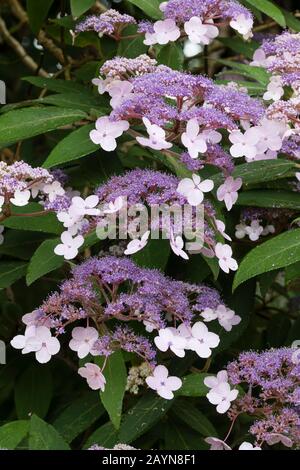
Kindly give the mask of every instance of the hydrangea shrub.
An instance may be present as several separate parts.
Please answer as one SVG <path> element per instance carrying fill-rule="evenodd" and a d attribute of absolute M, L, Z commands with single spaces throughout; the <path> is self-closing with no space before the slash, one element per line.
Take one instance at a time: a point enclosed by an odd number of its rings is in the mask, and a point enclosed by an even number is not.
<path fill-rule="evenodd" d="M 1 5 L 0 33 L 11 68 L 0 65 L 6 87 L 7 104 L 2 105 L 0 117 L 0 368 L 0 448 L 46 450 L 64 449 L 271 450 L 300 449 L 300 314 L 299 293 L 300 259 L 300 21 L 279 2 L 236 0 L 101 1 L 50 1 L 44 2 L 12 0 Z"/>

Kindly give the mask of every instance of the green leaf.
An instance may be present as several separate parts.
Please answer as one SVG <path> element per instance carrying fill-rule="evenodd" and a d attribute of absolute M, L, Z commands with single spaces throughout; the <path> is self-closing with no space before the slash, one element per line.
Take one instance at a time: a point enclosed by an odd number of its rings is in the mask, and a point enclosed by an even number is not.
<path fill-rule="evenodd" d="M 26 260 L 30 259 L 40 243 L 44 241 L 46 236 L 42 233 L 34 232 L 27 232 L 15 230 L 6 230 L 4 242 L 0 247 L 0 254 L 3 254 Z"/>
<path fill-rule="evenodd" d="M 98 112 L 102 106 L 102 100 L 89 93 L 68 92 L 66 93 L 62 93 L 49 95 L 45 97 L 41 100 L 43 103 L 50 104 L 63 108 L 77 109 L 88 113 L 95 108 Z M 104 116 L 106 110 L 103 110 L 103 114 Z"/>
<path fill-rule="evenodd" d="M 124 417 L 119 432 L 119 442 L 129 443 L 135 440 L 147 431 L 159 421 L 167 412 L 173 403 L 173 400 L 166 400 L 153 394 L 152 391 L 144 395 L 136 404 L 133 408 L 130 409 Z"/>
<path fill-rule="evenodd" d="M 55 428 L 67 442 L 71 442 L 80 434 L 87 429 L 102 416 L 105 411 L 100 402 L 98 394 L 95 392 L 87 392 L 87 393 L 70 404 L 58 417 L 53 424 Z"/>
<path fill-rule="evenodd" d="M 292 341 L 299 341 L 300 335 L 300 317 L 298 317 L 293 324 L 288 333 L 288 336 L 286 341 L 286 345 L 289 346 L 294 342 Z"/>
<path fill-rule="evenodd" d="M 255 51 L 259 46 L 259 43 L 255 42 L 256 41 L 247 42 L 242 39 L 243 38 L 237 37 L 233 37 L 231 38 L 218 38 L 218 42 L 219 41 L 227 47 L 231 48 L 234 51 L 239 54 L 243 54 L 246 58 L 252 59 L 253 55 Z"/>
<path fill-rule="evenodd" d="M 108 422 L 97 429 L 88 439 L 84 445 L 84 449 L 87 449 L 94 444 L 97 444 L 104 447 L 111 448 L 117 443 L 119 442 L 118 433 L 117 431 L 111 422 Z"/>
<path fill-rule="evenodd" d="M 55 0 L 27 0 L 26 4 L 30 27 L 35 34 L 37 34 L 41 28 L 43 24 L 54 1 Z"/>
<path fill-rule="evenodd" d="M 147 52 L 148 46 L 143 43 L 144 37 L 143 35 L 138 35 L 137 37 L 128 39 L 122 39 L 119 43 L 117 51 L 117 55 L 128 58 L 134 58 L 142 54 Z M 129 26 L 122 32 L 123 36 L 128 36 L 136 34 L 136 26 Z"/>
<path fill-rule="evenodd" d="M 161 2 L 160 0 L 129 0 L 129 2 L 133 4 L 139 8 L 144 12 L 150 17 L 157 20 L 162 18 L 162 13 L 160 9 L 159 10 L 159 6 Z"/>
<path fill-rule="evenodd" d="M 80 84 L 73 81 L 68 81 L 60 79 L 31 76 L 21 78 L 25 81 L 37 87 L 41 88 L 45 88 L 49 90 L 49 91 L 53 91 L 59 93 L 66 93 L 75 92 L 73 93 L 79 92 L 84 94 L 87 93 L 86 87 Z"/>
<path fill-rule="evenodd" d="M 298 280 L 300 279 L 300 261 L 297 262 L 292 264 L 286 267 L 285 272 L 285 281 L 286 283 L 290 283 L 291 281 Z"/>
<path fill-rule="evenodd" d="M 12 216 L 6 219 L 2 223 L 2 225 L 9 228 L 23 230 L 43 232 L 47 233 L 60 234 L 62 231 L 62 226 L 53 212 L 47 212 L 37 215 L 31 215 L 29 216 L 25 214 L 31 214 L 35 212 L 39 212 L 43 210 L 43 208 L 40 204 L 36 203 L 30 203 L 23 207 L 14 207 L 12 210 Z M 15 215 L 13 214 L 23 214 L 21 215 Z"/>
<path fill-rule="evenodd" d="M 30 107 L 8 112 L 0 116 L 0 145 L 3 144 L 7 145 L 25 139 L 49 132 L 67 124 L 71 124 L 87 117 L 84 112 L 71 109 L 65 109 L 53 107 Z"/>
<path fill-rule="evenodd" d="M 206 437 L 211 436 L 217 437 L 217 432 L 212 424 L 205 415 L 189 402 L 185 400 L 176 400 L 172 408 L 172 412 L 181 420 L 188 425 L 188 426 L 201 434 Z"/>
<path fill-rule="evenodd" d="M 28 286 L 29 286 L 38 279 L 48 273 L 52 271 L 61 267 L 64 263 L 64 258 L 55 254 L 54 249 L 57 245 L 59 243 L 59 239 L 50 239 L 44 241 L 38 248 L 31 259 L 27 269 L 26 282 Z"/>
<path fill-rule="evenodd" d="M 161 48 L 157 58 L 159 64 L 163 64 L 173 69 L 181 70 L 183 66 L 184 58 L 182 47 L 178 44 L 174 42 L 175 43 L 170 43 L 167 45 Z"/>
<path fill-rule="evenodd" d="M 291 29 L 296 32 L 300 32 L 300 22 L 293 13 L 290 12 L 286 10 L 282 9 L 282 13 L 284 14 L 285 20 L 288 28 Z"/>
<path fill-rule="evenodd" d="M 206 450 L 207 446 L 204 442 L 202 436 L 198 433 L 195 432 L 190 428 L 183 424 L 179 423 L 176 421 L 171 420 L 166 423 L 164 427 L 165 435 L 165 449 L 169 451 L 176 450 L 184 451 L 191 450 Z"/>
<path fill-rule="evenodd" d="M 269 83 L 269 79 L 270 75 L 264 68 L 255 66 L 252 66 L 229 60 L 225 59 L 217 59 L 217 63 L 218 62 L 222 64 L 240 72 L 245 76 L 253 79 L 265 86 Z"/>
<path fill-rule="evenodd" d="M 16 281 L 24 276 L 26 272 L 27 263 L 20 261 L 0 261 L 0 288 L 5 288 L 10 286 Z"/>
<path fill-rule="evenodd" d="M 252 190 L 240 193 L 237 203 L 238 205 L 247 206 L 266 207 L 277 208 L 281 208 L 300 209 L 300 194 L 291 191 L 273 190 Z"/>
<path fill-rule="evenodd" d="M 95 0 L 71 0 L 71 10 L 72 14 L 74 17 L 78 17 L 85 13 L 85 12 L 95 4 Z"/>
<path fill-rule="evenodd" d="M 279 179 L 294 176 L 296 168 L 293 162 L 281 159 L 275 160 L 259 161 L 242 164 L 236 167 L 233 173 L 233 178 L 241 177 L 245 186 L 250 184 L 261 183 L 269 181 L 273 181 Z M 211 178 L 215 183 L 217 185 L 221 184 L 225 178 L 220 174 L 217 174 L 212 176 Z"/>
<path fill-rule="evenodd" d="M 89 136 L 90 131 L 96 126 L 93 124 L 83 126 L 76 130 L 70 133 L 55 146 L 46 160 L 43 165 L 44 168 L 51 168 L 54 166 L 66 163 L 80 158 L 90 154 L 98 150 L 99 146 L 95 145 L 91 140 Z"/>
<path fill-rule="evenodd" d="M 247 280 L 263 273 L 288 266 L 300 260 L 300 229 L 295 229 L 283 233 L 263 243 L 250 251 L 242 261 L 234 278 L 233 289 L 236 289 L 241 284 Z"/>
<path fill-rule="evenodd" d="M 62 437 L 56 430 L 52 425 L 48 424 L 37 416 L 33 415 L 30 420 L 29 441 L 29 450 L 70 450 L 70 448 Z"/>
<path fill-rule="evenodd" d="M 16 384 L 15 391 L 15 402 L 17 414 L 20 419 L 27 419 L 33 412 L 42 418 L 46 416 L 49 408 L 53 393 L 52 376 L 49 368 L 33 365 L 26 369 L 19 378 Z"/>
<path fill-rule="evenodd" d="M 282 313 L 280 313 L 272 317 L 272 319 L 268 321 L 268 326 L 266 334 L 266 337 L 268 348 L 279 348 L 284 344 L 287 339 L 289 331 L 291 326 L 291 322 L 289 318 Z"/>
<path fill-rule="evenodd" d="M 178 396 L 199 397 L 204 396 L 208 393 L 209 390 L 204 383 L 204 378 L 210 374 L 202 373 L 194 373 L 188 375 L 183 378 L 183 385 L 174 395 Z"/>
<path fill-rule="evenodd" d="M 247 0 L 247 3 L 251 5 L 270 17 L 282 27 L 284 28 L 286 27 L 286 23 L 284 15 L 280 8 L 270 1 L 268 0 Z"/>
<path fill-rule="evenodd" d="M 132 256 L 134 262 L 140 266 L 144 267 L 153 268 L 159 269 L 163 271 L 168 261 L 170 253 L 170 245 L 169 240 L 155 239 L 150 239 L 150 240 L 144 249 L 138 252 Z"/>
<path fill-rule="evenodd" d="M 217 259 L 215 258 L 211 258 L 203 256 L 203 258 L 206 263 L 209 267 L 212 273 L 215 280 L 218 278 L 220 270 L 219 264 Z"/>
<path fill-rule="evenodd" d="M 9 342 L 15 334 L 16 330 L 16 325 L 20 320 L 21 315 L 22 317 L 22 308 L 17 304 L 10 301 L 3 301 L 1 306 L 0 325 L 0 331 L 1 339 L 5 341 Z M 1 343 L 0 346 L 1 348 Z"/>
<path fill-rule="evenodd" d="M 108 359 L 103 373 L 106 380 L 106 384 L 104 392 L 100 392 L 101 401 L 107 411 L 112 422 L 116 429 L 119 429 L 121 420 L 123 400 L 127 381 L 127 373 L 124 360 L 121 351 L 115 351 Z"/>
<path fill-rule="evenodd" d="M 0 427 L 0 448 L 12 450 L 16 448 L 23 439 L 27 436 L 29 429 L 29 421 L 18 420 L 20 421 L 12 421 Z"/>

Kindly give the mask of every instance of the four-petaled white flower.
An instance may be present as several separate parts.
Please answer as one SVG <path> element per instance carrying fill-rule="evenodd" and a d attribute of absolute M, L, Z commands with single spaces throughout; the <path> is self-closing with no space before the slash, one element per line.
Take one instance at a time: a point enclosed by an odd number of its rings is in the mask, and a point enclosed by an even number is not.
<path fill-rule="evenodd" d="M 72 198 L 71 210 L 71 214 L 78 214 L 78 216 L 83 216 L 88 215 L 95 216 L 100 214 L 100 210 L 95 207 L 99 204 L 99 199 L 97 195 L 92 195 L 84 199 L 80 197 L 76 196 Z"/>
<path fill-rule="evenodd" d="M 179 357 L 185 357 L 185 351 L 186 341 L 183 337 L 179 335 L 176 329 L 171 327 L 169 328 L 165 328 L 158 331 L 159 336 L 156 336 L 154 339 L 155 344 L 160 351 L 166 352 L 169 348 L 176 355 Z"/>
<path fill-rule="evenodd" d="M 218 319 L 219 324 L 228 332 L 232 330 L 232 326 L 239 324 L 241 321 L 241 317 L 235 314 L 234 310 L 229 309 L 224 305 L 220 304 L 216 309 L 206 308 L 201 314 L 205 322 L 209 322 Z"/>
<path fill-rule="evenodd" d="M 258 220 L 252 220 L 250 226 L 246 226 L 245 229 L 245 231 L 251 241 L 257 241 L 262 233 L 263 233 L 264 229 L 260 224 Z"/>
<path fill-rule="evenodd" d="M 226 370 L 221 370 L 223 371 L 219 371 L 216 376 L 209 376 L 204 378 L 204 383 L 207 387 L 211 389 L 215 388 L 221 384 L 222 383 L 227 383 L 228 381 L 228 375 Z"/>
<path fill-rule="evenodd" d="M 71 234 L 67 231 L 66 231 L 62 233 L 61 238 L 62 243 L 57 245 L 54 250 L 55 254 L 59 255 L 60 256 L 64 256 L 65 259 L 68 260 L 74 259 L 77 255 L 79 251 L 79 248 L 84 244 L 84 240 L 83 236 L 79 235 L 73 238 Z"/>
<path fill-rule="evenodd" d="M 276 101 L 280 100 L 280 99 L 284 94 L 284 90 L 282 84 L 281 77 L 279 76 L 272 76 L 269 83 L 267 87 L 267 91 L 263 94 L 263 99 L 269 101 L 269 100 Z"/>
<path fill-rule="evenodd" d="M 253 25 L 253 19 L 249 16 L 248 18 L 247 16 L 243 14 L 239 14 L 236 18 L 233 18 L 230 22 L 230 26 L 237 31 L 242 35 L 243 35 L 244 39 L 248 39 L 252 36 L 251 32 Z"/>
<path fill-rule="evenodd" d="M 222 134 L 219 132 L 211 129 L 207 129 L 202 132 L 202 136 L 204 137 L 206 141 L 212 144 L 216 144 L 221 142 L 222 138 Z"/>
<path fill-rule="evenodd" d="M 207 145 L 205 136 L 200 133 L 200 128 L 197 119 L 193 118 L 187 122 L 186 131 L 182 134 L 181 138 L 182 144 L 186 147 L 191 158 L 196 159 L 199 153 L 204 153 L 207 149 Z"/>
<path fill-rule="evenodd" d="M 45 184 L 43 187 L 43 192 L 48 195 L 48 198 L 50 202 L 53 202 L 56 198 L 58 196 L 62 196 L 65 194 L 65 190 L 64 189 L 59 181 L 53 181 L 55 182 L 49 184 Z"/>
<path fill-rule="evenodd" d="M 109 77 L 105 79 L 103 79 L 100 77 L 92 79 L 92 84 L 98 87 L 98 93 L 102 95 L 103 94 L 107 91 L 108 91 L 110 85 L 112 85 L 116 80 L 116 79 Z"/>
<path fill-rule="evenodd" d="M 113 109 L 114 109 L 119 106 L 122 102 L 129 98 L 133 97 L 134 93 L 132 92 L 133 88 L 133 84 L 128 81 L 115 80 L 108 88 L 108 92 L 111 97 L 110 104 Z"/>
<path fill-rule="evenodd" d="M 215 247 L 215 253 L 217 257 L 219 260 L 219 265 L 222 270 L 226 273 L 229 273 L 230 270 L 235 271 L 238 269 L 238 265 L 235 259 L 232 258 L 232 250 L 230 246 L 226 244 L 218 243 L 217 243 Z"/>
<path fill-rule="evenodd" d="M 196 352 L 200 358 L 207 358 L 211 356 L 211 349 L 215 348 L 219 345 L 220 339 L 218 335 L 212 332 L 210 332 L 205 324 L 201 322 L 196 322 L 191 329 L 192 338 L 188 339 L 188 348 Z"/>
<path fill-rule="evenodd" d="M 150 45 L 157 44 L 164 45 L 169 42 L 173 42 L 177 40 L 180 36 L 180 30 L 173 19 L 167 19 L 165 20 L 160 20 L 155 22 L 153 26 L 154 32 L 152 33 L 146 33 L 144 43 L 146 45 Z"/>
<path fill-rule="evenodd" d="M 159 396 L 165 399 L 169 400 L 174 398 L 173 391 L 180 389 L 182 385 L 182 381 L 177 377 L 173 376 L 169 376 L 168 369 L 162 365 L 157 365 L 153 371 L 153 375 L 146 378 L 146 382 L 149 387 L 157 392 Z"/>
<path fill-rule="evenodd" d="M 95 364 L 91 363 L 86 363 L 83 367 L 79 368 L 78 373 L 80 376 L 86 379 L 89 386 L 92 390 L 99 390 L 99 389 L 103 392 L 105 389 L 106 380 L 99 366 Z"/>
<path fill-rule="evenodd" d="M 83 358 L 87 356 L 90 352 L 94 344 L 98 338 L 98 333 L 96 329 L 92 327 L 75 327 L 72 331 L 72 339 L 69 344 L 70 349 L 77 352 L 79 358 Z"/>
<path fill-rule="evenodd" d="M 117 145 L 116 138 L 122 136 L 123 132 L 129 130 L 129 124 L 126 120 L 115 121 L 111 121 L 107 115 L 102 117 L 98 118 L 95 125 L 96 129 L 92 130 L 89 135 L 93 143 L 99 145 L 106 151 L 112 151 L 116 149 Z"/>
<path fill-rule="evenodd" d="M 52 355 L 54 355 L 58 353 L 60 349 L 60 344 L 57 338 L 52 337 L 50 329 L 45 326 L 28 326 L 25 331 L 25 334 L 14 337 L 10 344 L 17 349 L 22 349 L 22 354 L 26 354 L 31 352 L 35 352 L 35 355 L 38 362 L 42 363 L 46 363 L 50 361 Z"/>
<path fill-rule="evenodd" d="M 174 237 L 174 234 L 172 230 L 171 229 L 170 236 L 170 245 L 172 250 L 177 256 L 181 257 L 186 260 L 190 259 L 189 258 L 189 257 L 185 251 L 183 250 L 184 244 L 184 242 L 181 236 L 178 236 Z"/>
<path fill-rule="evenodd" d="M 106 214 L 112 214 L 118 212 L 124 205 L 124 198 L 121 196 L 120 196 L 116 198 L 114 202 L 110 202 L 106 205 L 104 210 L 102 211 Z"/>
<path fill-rule="evenodd" d="M 135 239 L 129 242 L 125 251 L 124 252 L 125 255 L 130 255 L 135 253 L 141 250 L 147 245 L 150 233 L 150 231 L 146 231 L 148 232 L 145 232 L 141 238 L 142 239 Z"/>
<path fill-rule="evenodd" d="M 221 414 L 225 413 L 230 407 L 232 402 L 237 398 L 238 394 L 238 390 L 235 389 L 231 390 L 229 383 L 223 382 L 218 385 L 214 387 L 208 392 L 206 396 L 211 404 L 217 405 L 217 412 Z"/>
<path fill-rule="evenodd" d="M 144 117 L 143 122 L 146 127 L 147 132 L 150 138 L 140 137 L 136 137 L 136 139 L 140 145 L 151 148 L 157 150 L 167 149 L 172 147 L 171 143 L 166 141 L 166 133 L 164 129 L 155 124 L 151 124 L 150 120 Z"/>
<path fill-rule="evenodd" d="M 261 447 L 257 446 L 253 446 L 253 444 L 245 441 L 239 446 L 238 450 L 262 450 Z"/>
<path fill-rule="evenodd" d="M 213 181 L 208 179 L 201 182 L 201 178 L 198 174 L 193 174 L 192 179 L 188 178 L 181 180 L 177 188 L 177 192 L 182 195 L 185 196 L 189 204 L 193 206 L 197 206 L 203 201 L 204 197 L 203 193 L 211 191 L 213 189 L 214 185 Z"/>
<path fill-rule="evenodd" d="M 10 202 L 14 205 L 19 207 L 26 206 L 29 202 L 29 198 L 30 200 L 31 193 L 29 190 L 25 190 L 21 191 L 22 190 L 16 190 L 13 197 L 11 199 L 10 197 Z"/>
<path fill-rule="evenodd" d="M 206 45 L 210 44 L 211 41 L 218 36 L 219 32 L 218 28 L 213 24 L 213 20 L 209 20 L 204 24 L 200 18 L 196 16 L 192 16 L 190 20 L 184 23 L 184 29 L 190 41 L 195 44 Z"/>
<path fill-rule="evenodd" d="M 222 441 L 223 440 L 213 437 L 207 437 L 204 441 L 210 445 L 210 450 L 232 450 L 231 447 L 226 444 L 226 442 Z"/>
<path fill-rule="evenodd" d="M 38 322 L 41 316 L 41 314 L 40 310 L 35 310 L 22 316 L 22 322 L 27 326 L 37 326 L 38 324 Z M 43 318 L 43 326 L 45 326 L 49 328 L 51 327 L 51 320 L 48 316 L 45 320 L 45 318 Z"/>
<path fill-rule="evenodd" d="M 241 131 L 237 130 L 232 131 L 229 135 L 229 141 L 233 144 L 230 148 L 231 155 L 235 158 L 243 157 L 244 156 L 251 159 L 254 159 L 258 152 L 256 144 L 257 145 L 261 137 L 260 131 L 255 126 L 246 130 L 244 134 Z"/>
<path fill-rule="evenodd" d="M 226 207 L 228 211 L 230 211 L 232 207 L 236 202 L 238 198 L 238 190 L 241 188 L 242 184 L 242 179 L 240 178 L 235 179 L 231 176 L 230 176 L 228 177 L 227 177 L 223 184 L 218 188 L 217 193 L 217 199 L 220 201 L 224 201 Z"/>
<path fill-rule="evenodd" d="M 62 222 L 64 227 L 66 228 L 70 228 L 72 227 L 80 221 L 81 217 L 81 216 L 75 209 L 74 211 L 71 205 L 67 212 L 61 212 L 57 213 L 57 219 L 61 222 Z"/>
<path fill-rule="evenodd" d="M 260 135 L 259 140 L 256 145 L 257 147 L 257 153 L 258 155 L 262 154 L 268 150 L 275 152 L 280 150 L 282 146 L 283 137 L 285 130 L 285 126 L 280 122 L 274 121 L 276 120 L 263 119 L 261 125 L 251 129 L 256 129 Z"/>

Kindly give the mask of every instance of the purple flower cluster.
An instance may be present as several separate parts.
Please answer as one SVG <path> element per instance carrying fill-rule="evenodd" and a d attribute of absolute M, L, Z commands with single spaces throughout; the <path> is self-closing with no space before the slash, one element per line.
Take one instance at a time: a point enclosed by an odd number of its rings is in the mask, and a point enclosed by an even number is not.
<path fill-rule="evenodd" d="M 207 129 L 215 129 L 224 128 L 232 131 L 238 126 L 234 121 L 245 120 L 256 123 L 263 117 L 264 109 L 260 101 L 252 98 L 242 91 L 229 86 L 217 86 L 209 79 L 200 75 L 192 75 L 188 73 L 172 70 L 165 66 L 158 66 L 154 72 L 144 74 L 131 80 L 134 95 L 120 104 L 110 115 L 113 120 L 141 119 L 146 116 L 152 123 L 160 125 L 166 124 L 171 121 L 177 120 L 181 122 L 185 122 L 196 117 L 200 125 Z M 167 101 L 171 96 L 174 102 Z"/>
<path fill-rule="evenodd" d="M 186 203 L 186 199 L 177 192 L 177 187 L 180 180 L 175 176 L 158 171 L 150 170 L 136 169 L 119 176 L 114 176 L 96 190 L 96 193 L 99 197 L 100 202 L 113 202 L 118 196 L 126 197 L 129 204 L 143 203 L 148 205 L 159 204 L 177 204 L 182 205 Z"/>
<path fill-rule="evenodd" d="M 233 385 L 246 385 L 248 389 L 246 394 L 234 402 L 229 413 L 230 417 L 234 419 L 242 412 L 248 413 L 256 418 L 255 422 L 250 428 L 250 433 L 256 437 L 256 443 L 261 446 L 265 442 L 270 445 L 280 442 L 286 446 L 300 447 L 300 417 L 299 413 L 300 397 L 300 369 L 299 356 L 296 349 L 290 348 L 282 348 L 280 349 L 272 349 L 261 353 L 253 352 L 247 352 L 241 353 L 237 360 L 227 365 L 228 380 Z"/>
<path fill-rule="evenodd" d="M 169 0 L 164 9 L 164 18 L 168 19 L 172 19 L 176 21 L 176 23 L 183 23 L 189 20 L 193 17 L 200 17 L 204 22 L 212 19 L 220 20 L 218 19 L 232 19 L 236 18 L 240 15 L 243 15 L 248 18 L 252 18 L 252 14 L 244 6 L 233 0 L 187 0 L 183 3 L 182 0 Z"/>
<path fill-rule="evenodd" d="M 300 127 L 300 33 L 293 34 L 289 32 L 284 32 L 277 36 L 264 40 L 261 47 L 256 51 L 253 57 L 253 65 L 260 65 L 267 69 L 272 75 L 264 99 L 275 101 L 268 108 L 265 115 L 270 119 L 283 121 L 287 127 L 287 130 L 282 150 L 296 159 L 299 152 L 299 145 L 297 139 Z M 294 130 L 289 129 L 294 128 Z"/>
<path fill-rule="evenodd" d="M 100 74 L 104 75 L 108 78 L 116 78 L 126 80 L 131 77 L 145 74 L 155 72 L 157 63 L 156 59 L 151 59 L 148 55 L 143 54 L 135 58 L 115 57 L 105 62 L 100 69 Z"/>
<path fill-rule="evenodd" d="M 128 209 L 134 205 L 142 204 L 150 208 L 152 217 L 150 221 L 151 227 L 154 231 L 157 227 L 162 230 L 166 225 L 167 221 L 164 220 L 162 215 L 158 214 L 158 219 L 152 212 L 152 208 L 156 206 L 181 207 L 187 204 L 186 197 L 179 194 L 177 190 L 180 179 L 174 176 L 159 171 L 138 169 L 127 172 L 120 176 L 114 176 L 96 190 L 96 194 L 99 198 L 100 205 L 113 202 L 119 197 L 124 197 L 127 201 Z M 215 232 L 211 228 L 211 221 L 214 226 L 215 215 L 215 211 L 210 201 L 206 199 L 203 201 L 205 221 L 204 222 L 204 243 L 211 248 L 215 243 Z M 189 214 L 184 211 L 183 215 L 182 226 L 176 228 L 181 232 L 184 227 L 193 225 L 195 218 L 195 210 L 191 207 L 191 219 Z M 95 217 L 90 220 L 89 230 L 96 226 L 102 219 Z M 171 223 L 177 223 L 171 213 Z M 175 224 L 173 229 L 176 234 Z"/>
<path fill-rule="evenodd" d="M 76 25 L 75 32 L 78 33 L 86 31 L 94 31 L 100 34 L 114 35 L 115 33 L 119 33 L 122 28 L 127 25 L 136 23 L 136 20 L 131 16 L 127 14 L 122 14 L 117 11 L 113 9 L 110 9 L 100 15 L 95 15 L 89 16 L 82 21 Z"/>
<path fill-rule="evenodd" d="M 100 258 L 91 258 L 73 269 L 71 278 L 62 283 L 60 291 L 52 294 L 47 299 L 34 313 L 34 322 L 35 326 L 44 325 L 55 329 L 58 334 L 64 333 L 67 325 L 84 319 L 90 322 L 94 322 L 104 334 L 97 340 L 93 347 L 95 355 L 109 356 L 114 350 L 119 349 L 137 353 L 140 357 L 152 363 L 155 357 L 155 350 L 151 342 L 146 337 L 136 334 L 134 330 L 128 327 L 129 322 L 134 323 L 139 322 L 152 329 L 158 329 L 184 322 L 189 323 L 207 307 L 215 308 L 222 303 L 219 293 L 212 288 L 202 285 L 195 285 L 173 280 L 167 277 L 159 271 L 139 267 L 127 258 L 107 256 Z M 119 323 L 115 327 L 116 319 Z"/>
<path fill-rule="evenodd" d="M 33 185 L 39 183 L 50 183 L 54 180 L 54 176 L 50 174 L 47 170 L 39 167 L 35 168 L 32 167 L 28 164 L 23 161 L 18 161 L 9 166 L 4 162 L 0 162 L 0 195 L 7 197 L 13 194 L 18 190 L 21 191 L 32 188 Z"/>
<path fill-rule="evenodd" d="M 299 79 L 300 67 L 300 33 L 294 34 L 288 32 L 284 32 L 274 38 L 265 40 L 262 45 L 261 48 L 265 53 L 267 60 L 265 64 L 266 68 L 271 72 L 277 72 L 284 75 L 287 74 L 296 73 L 295 79 Z M 291 85 L 291 80 L 288 80 Z"/>

